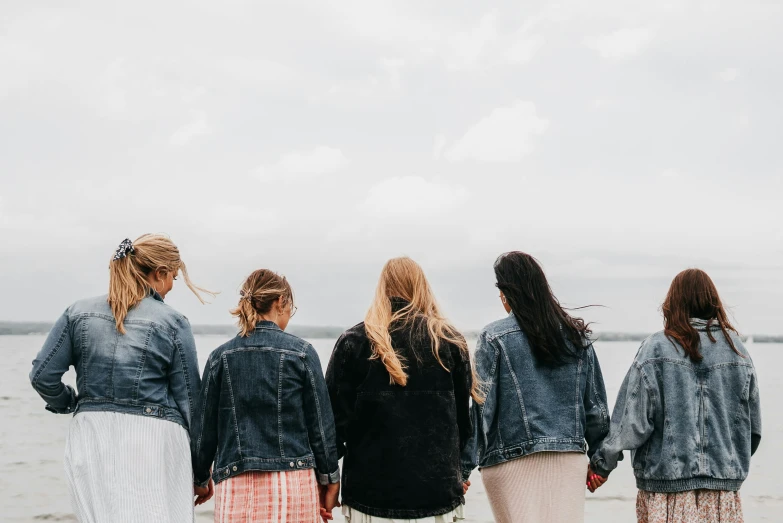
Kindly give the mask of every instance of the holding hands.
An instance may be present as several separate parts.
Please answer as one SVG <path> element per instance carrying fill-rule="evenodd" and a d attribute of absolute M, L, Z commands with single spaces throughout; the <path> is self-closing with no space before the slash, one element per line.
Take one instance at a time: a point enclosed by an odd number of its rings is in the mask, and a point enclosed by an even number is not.
<path fill-rule="evenodd" d="M 588 465 L 587 476 L 586 481 L 586 485 L 588 489 L 592 493 L 606 482 L 608 478 L 602 476 L 598 474 L 593 471 L 590 465 Z"/>
<path fill-rule="evenodd" d="M 194 485 L 194 495 L 196 498 L 194 503 L 196 507 L 206 502 L 213 497 L 214 493 L 214 481 L 210 478 L 208 485 L 204 487 L 201 487 Z"/>
<path fill-rule="evenodd" d="M 340 483 L 333 483 L 328 485 L 319 485 L 319 502 L 320 516 L 325 523 L 329 520 L 333 520 L 332 510 L 336 507 L 341 507 L 339 500 Z"/>

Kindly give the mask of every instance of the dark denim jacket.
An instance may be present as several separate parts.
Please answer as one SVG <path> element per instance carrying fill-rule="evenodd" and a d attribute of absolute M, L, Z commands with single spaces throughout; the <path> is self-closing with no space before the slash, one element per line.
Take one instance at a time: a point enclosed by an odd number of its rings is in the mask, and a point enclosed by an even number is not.
<path fill-rule="evenodd" d="M 572 451 L 593 453 L 609 431 L 609 420 L 604 381 L 593 346 L 579 352 L 579 358 L 554 369 L 537 364 L 526 337 L 512 314 L 505 318 L 487 325 L 480 334 L 474 356 L 477 375 L 487 395 L 483 405 L 474 404 L 471 411 L 474 422 L 474 432 L 469 446 L 463 456 L 463 479 L 467 479 L 475 466 L 488 467 L 540 451 Z"/>
<path fill-rule="evenodd" d="M 472 382 L 469 358 L 456 347 L 445 343 L 441 345 L 441 358 L 448 371 L 439 365 L 432 352 L 430 338 L 420 322 L 409 328 L 392 329 L 391 335 L 393 347 L 404 357 L 409 380 L 405 387 L 390 384 L 389 374 L 380 359 L 370 359 L 373 353 L 362 323 L 346 331 L 337 342 L 329 364 L 326 377 L 335 414 L 339 450 L 343 460 L 342 503 L 371 516 L 395 519 L 415 519 L 448 513 L 463 502 L 460 468 L 460 453 L 470 434 L 469 399 Z"/>
<path fill-rule="evenodd" d="M 716 343 L 708 339 L 706 320 L 690 320 L 700 334 L 702 362 L 692 363 L 681 347 L 659 331 L 643 342 L 618 394 L 609 435 L 591 460 L 595 472 L 607 476 L 623 457 L 622 450 L 630 449 L 638 489 L 656 492 L 676 492 L 698 489 L 737 491 L 748 474 L 751 455 L 757 450 L 761 437 L 761 423 L 758 382 L 752 361 L 738 336 L 731 332 L 732 342 L 743 356 L 736 354 L 726 341 L 719 327 L 711 326 Z"/>
<path fill-rule="evenodd" d="M 200 381 L 195 344 L 188 319 L 165 304 L 157 293 L 153 293 L 130 310 L 124 322 L 125 334 L 119 333 L 106 296 L 81 300 L 70 306 L 54 325 L 34 362 L 30 377 L 33 387 L 46 402 L 48 410 L 61 414 L 91 411 L 110 411 L 162 418 L 179 424 L 187 429 Z M 76 368 L 78 394 L 60 380 L 72 364 Z"/>
<path fill-rule="evenodd" d="M 205 367 L 201 392 L 191 428 L 191 445 L 195 483 L 203 487 L 210 479 L 210 466 L 214 463 L 212 477 L 216 483 L 247 471 L 280 471 L 316 468 L 319 483 L 324 484 L 340 482 L 333 415 L 319 359 L 313 347 L 305 341 L 283 331 L 273 322 L 261 321 L 249 337 L 238 336 L 213 351 Z"/>

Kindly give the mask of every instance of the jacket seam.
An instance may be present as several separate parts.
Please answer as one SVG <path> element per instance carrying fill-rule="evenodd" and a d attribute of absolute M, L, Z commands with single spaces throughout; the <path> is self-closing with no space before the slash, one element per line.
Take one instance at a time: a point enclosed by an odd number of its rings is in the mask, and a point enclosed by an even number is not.
<path fill-rule="evenodd" d="M 189 418 L 193 411 L 193 398 L 190 380 L 189 368 L 187 363 L 179 336 L 174 337 L 174 345 L 180 359 L 181 363 L 188 401 L 188 416 Z"/>
<path fill-rule="evenodd" d="M 328 447 L 324 431 L 320 403 L 317 392 L 313 373 L 306 361 L 303 361 L 304 366 L 308 374 L 312 390 L 312 392 L 315 404 L 319 427 L 319 433 L 324 454 L 325 461 L 328 463 L 329 459 L 328 451 Z M 326 471 L 327 476 L 331 471 Z M 317 471 L 317 464 L 316 469 Z"/>
<path fill-rule="evenodd" d="M 34 376 L 32 382 L 33 386 L 37 387 L 41 375 L 48 365 L 64 344 L 65 338 L 69 333 L 70 321 L 69 317 L 66 314 L 66 326 L 62 331 L 56 345 L 53 350 L 51 350 L 42 364 Z"/>
<path fill-rule="evenodd" d="M 200 423 L 199 432 L 196 444 L 196 449 L 195 456 L 198 457 L 200 453 L 203 438 L 204 430 L 205 424 L 204 426 L 205 417 L 209 395 L 211 376 L 207 376 L 207 379 L 204 385 L 204 396 L 201 407 L 200 411 Z"/>
<path fill-rule="evenodd" d="M 280 354 L 278 370 L 278 392 L 277 411 L 278 433 L 279 447 L 281 458 L 285 458 L 282 433 L 283 433 L 282 426 L 282 377 L 285 354 Z"/>
<path fill-rule="evenodd" d="M 138 368 L 134 382 L 133 399 L 138 402 L 140 380 L 141 382 L 141 377 L 146 360 L 147 353 L 152 330 L 151 326 L 147 331 Z"/>
<path fill-rule="evenodd" d="M 528 440 L 532 438 L 528 419 L 526 409 L 517 377 L 510 362 L 509 358 L 501 342 L 500 345 L 500 349 L 503 354 L 504 360 L 507 366 L 516 390 L 519 405 L 522 415 L 526 433 Z"/>
<path fill-rule="evenodd" d="M 231 405 L 232 415 L 234 419 L 234 425 L 235 433 L 237 444 L 237 448 L 240 458 L 242 458 L 242 448 L 240 438 L 239 436 L 238 423 L 236 412 L 235 400 L 234 398 L 229 369 L 227 359 L 224 354 L 221 358 L 223 362 L 229 392 L 231 400 Z"/>

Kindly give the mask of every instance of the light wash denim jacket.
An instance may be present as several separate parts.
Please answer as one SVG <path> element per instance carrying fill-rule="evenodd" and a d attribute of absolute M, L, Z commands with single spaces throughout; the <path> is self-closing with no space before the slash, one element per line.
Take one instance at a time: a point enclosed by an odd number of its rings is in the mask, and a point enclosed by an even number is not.
<path fill-rule="evenodd" d="M 541 451 L 586 452 L 591 455 L 609 431 L 609 419 L 604 382 L 598 360 L 592 346 L 580 351 L 578 358 L 559 367 L 551 368 L 538 365 L 525 335 L 520 328 L 514 316 L 510 316 L 487 325 L 480 334 L 474 356 L 477 377 L 487 394 L 484 404 L 473 404 L 471 412 L 474 432 L 462 460 L 463 480 L 467 480 L 475 466 L 488 467 Z"/>
<path fill-rule="evenodd" d="M 237 336 L 213 351 L 204 370 L 203 383 L 190 434 L 195 483 L 204 487 L 210 479 L 210 468 L 214 461 L 212 477 L 216 483 L 247 471 L 276 471 L 316 469 L 318 482 L 322 484 L 336 483 L 340 481 L 334 419 L 329 396 L 319 358 L 311 344 L 283 331 L 273 322 L 261 320 L 249 337 Z"/>
<path fill-rule="evenodd" d="M 679 345 L 658 331 L 643 342 L 618 394 L 609 434 L 591 460 L 595 472 L 606 476 L 617 466 L 624 449 L 631 450 L 634 473 L 638 489 L 655 492 L 677 492 L 699 489 L 737 491 L 748 474 L 751 455 L 757 450 L 761 436 L 761 424 L 758 383 L 751 358 L 737 335 L 730 332 L 733 343 L 742 356 L 735 353 L 726 341 L 719 327 L 714 324 L 710 327 L 716 342 L 709 340 L 706 321 L 695 319 L 690 321 L 700 334 L 702 361 L 694 364 Z"/>
<path fill-rule="evenodd" d="M 200 378 L 195 344 L 188 320 L 181 314 L 165 304 L 160 296 L 154 292 L 130 310 L 124 322 L 125 334 L 119 333 L 106 296 L 81 300 L 69 307 L 54 325 L 33 364 L 30 379 L 33 387 L 47 403 L 47 410 L 62 414 L 92 411 L 111 411 L 165 419 L 187 427 L 200 385 Z M 76 370 L 78 393 L 60 380 L 72 364 Z"/>

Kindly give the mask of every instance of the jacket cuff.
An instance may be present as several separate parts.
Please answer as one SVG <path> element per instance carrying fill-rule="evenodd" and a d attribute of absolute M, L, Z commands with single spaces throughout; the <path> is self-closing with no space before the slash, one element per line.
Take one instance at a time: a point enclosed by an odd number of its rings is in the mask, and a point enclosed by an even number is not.
<path fill-rule="evenodd" d="M 340 472 L 339 467 L 336 470 L 329 474 L 316 473 L 318 482 L 319 484 L 324 485 L 332 484 L 340 482 Z"/>
<path fill-rule="evenodd" d="M 611 471 L 602 467 L 595 462 L 591 462 L 590 466 L 593 472 L 605 478 L 606 478 L 610 475 Z"/>
<path fill-rule="evenodd" d="M 472 469 L 463 469 L 462 472 L 462 482 L 464 483 L 468 481 L 471 475 L 472 471 Z"/>
<path fill-rule="evenodd" d="M 61 393 L 55 396 L 50 396 L 40 392 L 39 393 L 46 401 L 46 410 L 58 414 L 70 414 L 75 412 L 77 404 L 77 396 L 75 392 L 71 387 L 66 385 Z M 57 406 L 62 404 L 65 403 L 65 406 Z"/>
<path fill-rule="evenodd" d="M 209 483 L 211 477 L 209 474 L 204 481 L 198 481 L 194 476 L 194 485 L 200 487 L 206 487 Z"/>

